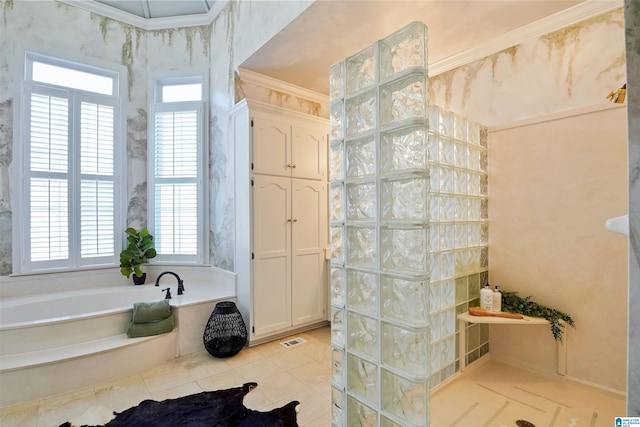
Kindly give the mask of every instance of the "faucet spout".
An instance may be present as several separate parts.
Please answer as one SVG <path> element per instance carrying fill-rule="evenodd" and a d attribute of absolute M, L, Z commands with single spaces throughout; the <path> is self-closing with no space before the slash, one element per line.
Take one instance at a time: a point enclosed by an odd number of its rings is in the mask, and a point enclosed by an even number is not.
<path fill-rule="evenodd" d="M 160 274 L 157 278 L 155 284 L 155 286 L 159 286 L 159 284 L 160 280 L 163 275 L 168 274 L 172 275 L 176 278 L 178 282 L 178 286 L 177 293 L 178 295 L 182 295 L 184 291 L 184 288 L 183 281 L 175 272 L 169 271 L 165 271 Z"/>

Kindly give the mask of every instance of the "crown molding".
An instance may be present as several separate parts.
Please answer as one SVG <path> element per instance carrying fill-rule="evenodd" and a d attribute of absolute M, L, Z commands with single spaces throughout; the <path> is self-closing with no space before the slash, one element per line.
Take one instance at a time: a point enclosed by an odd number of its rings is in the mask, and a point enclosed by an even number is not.
<path fill-rule="evenodd" d="M 63 3 L 94 13 L 146 30 L 158 30 L 206 25 L 210 25 L 227 4 L 229 0 L 219 0 L 215 1 L 207 13 L 169 17 L 149 18 L 145 18 L 135 15 L 96 1 L 88 0 L 56 0 Z"/>
<path fill-rule="evenodd" d="M 244 68 L 239 68 L 238 70 L 241 80 L 245 82 L 254 84 L 285 93 L 311 101 L 326 105 L 329 101 L 328 95 L 324 94 L 266 76 Z"/>
<path fill-rule="evenodd" d="M 587 0 L 577 5 L 511 31 L 478 46 L 435 62 L 429 65 L 429 76 L 435 76 L 492 55 L 506 49 L 540 37 L 540 36 L 554 32 L 583 21 L 623 7 L 623 0 Z"/>

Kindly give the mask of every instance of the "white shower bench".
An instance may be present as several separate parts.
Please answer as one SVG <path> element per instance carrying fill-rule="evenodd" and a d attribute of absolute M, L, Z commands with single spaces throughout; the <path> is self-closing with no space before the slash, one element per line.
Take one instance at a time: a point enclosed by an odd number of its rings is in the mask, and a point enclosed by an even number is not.
<path fill-rule="evenodd" d="M 499 317 L 481 316 L 475 316 L 466 312 L 457 316 L 459 323 L 459 336 L 460 360 L 460 372 L 464 371 L 466 364 L 466 357 L 467 351 L 466 340 L 466 323 L 487 324 L 523 325 L 549 325 L 549 321 L 543 318 L 523 316 L 523 319 L 516 319 Z M 562 341 L 556 341 L 556 372 L 560 375 L 566 375 L 566 336 L 564 336 Z"/>

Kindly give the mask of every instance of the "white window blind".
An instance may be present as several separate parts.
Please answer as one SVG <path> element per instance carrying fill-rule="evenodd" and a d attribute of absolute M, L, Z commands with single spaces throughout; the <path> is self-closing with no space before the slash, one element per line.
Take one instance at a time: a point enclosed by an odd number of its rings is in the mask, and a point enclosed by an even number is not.
<path fill-rule="evenodd" d="M 60 87 L 61 81 L 68 77 L 40 73 L 35 75 L 27 74 L 25 88 L 25 112 L 26 138 L 24 163 L 28 179 L 24 180 L 24 201 L 28 215 L 23 222 L 23 233 L 27 238 L 23 244 L 20 271 L 25 272 L 53 269 L 64 269 L 115 264 L 117 211 L 116 188 L 116 136 L 118 109 L 116 96 L 87 92 L 76 87 Z M 63 74 L 68 70 L 70 76 L 89 74 L 86 70 L 79 74 L 77 68 L 65 68 L 66 64 L 58 64 L 54 69 Z M 28 58 L 28 70 L 39 70 L 38 56 Z M 98 76 L 101 80 L 111 79 L 111 87 L 117 87 L 113 77 Z M 35 79 L 46 80 L 39 83 Z"/>
<path fill-rule="evenodd" d="M 202 104 L 197 102 L 155 104 L 153 122 L 153 170 L 152 174 L 153 192 L 153 219 L 156 248 L 160 258 L 188 261 L 201 261 L 202 233 L 201 195 L 202 171 Z"/>

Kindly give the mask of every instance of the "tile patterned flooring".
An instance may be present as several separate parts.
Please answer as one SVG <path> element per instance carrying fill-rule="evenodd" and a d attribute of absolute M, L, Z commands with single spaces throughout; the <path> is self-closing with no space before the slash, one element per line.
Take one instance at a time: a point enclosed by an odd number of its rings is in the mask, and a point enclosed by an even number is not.
<path fill-rule="evenodd" d="M 55 427 L 66 421 L 101 423 L 99 415 L 108 416 L 113 411 L 122 411 L 146 399 L 162 400 L 200 392 L 236 387 L 246 382 L 255 381 L 259 385 L 243 399 L 246 407 L 257 410 L 269 410 L 297 399 L 302 403 L 298 418 L 300 427 L 329 427 L 331 423 L 330 380 L 330 329 L 326 327 L 292 336 L 303 338 L 308 342 L 288 349 L 279 344 L 284 339 L 245 349 L 231 359 L 217 359 L 204 352 L 181 357 L 136 375 L 34 402 L 0 409 L 0 427 Z M 469 371 L 437 390 L 431 397 L 431 427 L 515 427 L 517 419 L 526 419 L 538 427 L 608 427 L 613 425 L 613 417 L 624 415 L 625 400 L 568 383 L 558 377 L 535 374 L 510 366 L 490 361 L 480 368 Z"/>

